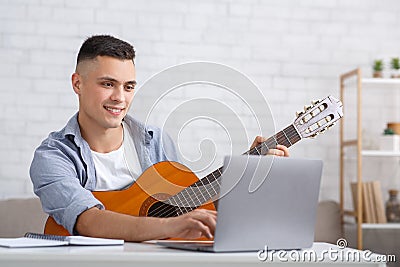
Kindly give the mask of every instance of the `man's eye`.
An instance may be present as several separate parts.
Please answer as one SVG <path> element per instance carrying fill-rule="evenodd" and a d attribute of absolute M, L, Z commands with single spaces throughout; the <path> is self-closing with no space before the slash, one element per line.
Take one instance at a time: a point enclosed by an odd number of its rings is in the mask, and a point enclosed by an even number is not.
<path fill-rule="evenodd" d="M 135 86 L 133 85 L 127 85 L 126 88 L 126 90 L 130 90 L 128 91 L 134 90 Z"/>
<path fill-rule="evenodd" d="M 106 87 L 113 87 L 113 84 L 110 82 L 106 82 L 102 84 Z"/>

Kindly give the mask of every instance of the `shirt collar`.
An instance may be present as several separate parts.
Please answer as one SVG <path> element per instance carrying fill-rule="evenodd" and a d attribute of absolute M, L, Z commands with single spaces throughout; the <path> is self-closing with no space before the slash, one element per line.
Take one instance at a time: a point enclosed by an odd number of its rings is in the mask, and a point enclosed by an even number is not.
<path fill-rule="evenodd" d="M 70 136 L 72 136 L 75 142 L 78 146 L 82 146 L 82 142 L 83 138 L 82 138 L 80 129 L 78 121 L 78 116 L 79 112 L 76 112 L 70 119 L 67 123 L 67 124 L 64 130 L 64 136 L 68 138 Z"/>
<path fill-rule="evenodd" d="M 139 134 L 145 132 L 144 139 L 144 143 L 148 145 L 153 138 L 153 131 L 151 127 L 147 127 L 141 122 L 135 119 L 129 115 L 124 116 L 124 121 L 129 125 L 131 129 L 135 129 L 138 136 L 141 140 L 143 138 L 141 134 Z M 78 121 L 78 116 L 79 112 L 76 112 L 70 119 L 67 124 L 64 130 L 64 135 L 65 137 L 72 136 L 74 139 L 75 143 L 79 146 L 83 145 L 82 144 L 81 140 L 83 140 L 80 129 Z"/>

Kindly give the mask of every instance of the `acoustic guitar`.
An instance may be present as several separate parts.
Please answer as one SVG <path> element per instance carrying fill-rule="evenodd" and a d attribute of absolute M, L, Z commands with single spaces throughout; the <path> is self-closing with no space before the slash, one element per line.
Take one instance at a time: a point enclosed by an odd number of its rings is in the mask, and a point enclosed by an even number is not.
<path fill-rule="evenodd" d="M 219 179 L 222 173 L 222 166 L 200 180 L 190 169 L 179 163 L 166 161 L 157 163 L 145 170 L 135 183 L 125 190 L 92 192 L 95 197 L 104 205 L 105 209 L 124 214 L 135 216 L 170 217 L 184 214 L 198 208 L 202 208 L 216 210 L 213 201 L 218 199 L 220 186 Z M 298 113 L 294 122 L 283 130 L 270 137 L 266 141 L 244 153 L 251 155 L 266 155 L 269 149 L 274 149 L 278 143 L 289 147 L 296 143 L 303 138 L 314 137 L 330 127 L 343 116 L 342 103 L 331 95 L 324 99 L 314 102 L 310 106 L 306 106 L 303 111 Z M 68 231 L 56 222 L 52 217 L 48 217 L 44 230 L 45 234 L 62 235 L 71 235 Z"/>

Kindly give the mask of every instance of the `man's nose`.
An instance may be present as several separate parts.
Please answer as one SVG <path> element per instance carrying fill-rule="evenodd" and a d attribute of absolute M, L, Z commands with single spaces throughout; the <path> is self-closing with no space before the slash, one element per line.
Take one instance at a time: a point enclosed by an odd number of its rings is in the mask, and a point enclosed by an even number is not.
<path fill-rule="evenodd" d="M 124 94 L 124 90 L 123 86 L 117 86 L 119 87 L 115 87 L 111 96 L 111 99 L 114 101 L 123 102 L 125 98 Z"/>

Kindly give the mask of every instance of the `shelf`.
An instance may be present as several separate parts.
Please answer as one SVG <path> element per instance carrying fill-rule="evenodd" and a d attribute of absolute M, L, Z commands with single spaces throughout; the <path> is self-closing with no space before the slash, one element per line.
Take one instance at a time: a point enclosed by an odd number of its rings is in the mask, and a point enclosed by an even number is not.
<path fill-rule="evenodd" d="M 340 75 L 340 88 L 341 100 L 344 104 L 347 90 L 352 90 L 353 94 L 349 96 L 353 104 L 356 105 L 355 115 L 352 119 L 352 125 L 356 125 L 357 129 L 357 133 L 354 140 L 345 140 L 344 136 L 345 128 L 345 123 L 340 123 L 340 199 L 342 227 L 344 227 L 345 219 L 345 215 L 351 215 L 357 217 L 355 212 L 347 211 L 344 210 L 345 202 L 345 185 L 348 183 L 345 180 L 345 161 L 351 159 L 357 159 L 354 165 L 358 187 L 362 186 L 362 180 L 363 158 L 367 157 L 374 160 L 374 157 L 394 157 L 395 161 L 400 157 L 400 150 L 372 150 L 372 146 L 368 151 L 365 147 L 356 147 L 362 144 L 355 141 L 362 140 L 362 114 L 363 110 L 362 101 L 364 97 L 375 97 L 381 93 L 381 89 L 392 89 L 396 90 L 393 94 L 395 98 L 394 101 L 397 105 L 399 95 L 400 83 L 400 79 L 392 78 L 362 78 L 362 70 L 358 68 Z M 357 248 L 362 250 L 363 244 L 363 229 L 370 229 L 378 231 L 380 229 L 390 229 L 398 232 L 400 229 L 400 223 L 374 224 L 363 224 L 360 218 L 354 225 L 357 229 Z M 346 152 L 345 148 L 352 146 L 356 148 Z M 364 93 L 364 88 L 368 88 L 368 95 Z M 372 94 L 369 94 L 369 89 L 372 89 Z M 362 203 L 366 200 L 358 199 Z M 386 105 L 383 102 L 379 106 Z M 357 197 L 361 196 L 358 193 Z"/>
<path fill-rule="evenodd" d="M 400 229 L 400 223 L 380 223 L 382 224 L 363 223 L 362 225 L 362 229 Z"/>
<path fill-rule="evenodd" d="M 363 155 L 361 156 L 369 156 L 386 157 L 396 157 L 400 156 L 400 151 L 391 151 L 373 150 L 362 150 L 361 154 Z"/>
<path fill-rule="evenodd" d="M 386 85 L 391 86 L 396 86 L 397 85 L 400 89 L 400 79 L 390 78 L 363 78 L 361 80 L 364 85 L 375 85 L 384 86 Z"/>

